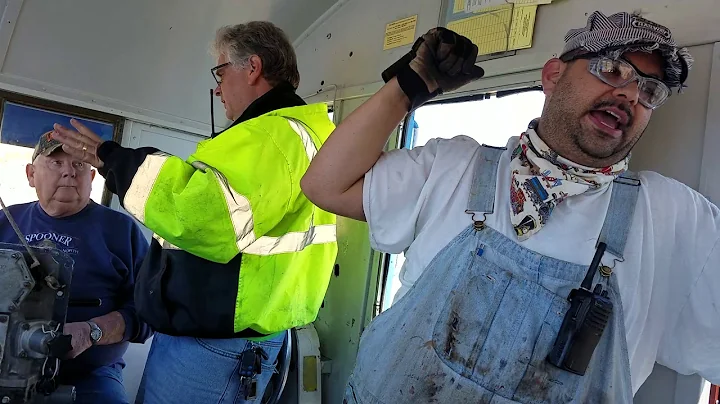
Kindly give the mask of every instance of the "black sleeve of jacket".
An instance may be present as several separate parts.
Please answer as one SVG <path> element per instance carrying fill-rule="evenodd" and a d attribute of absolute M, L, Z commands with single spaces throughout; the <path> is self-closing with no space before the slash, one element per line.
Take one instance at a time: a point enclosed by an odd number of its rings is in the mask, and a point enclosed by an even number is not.
<path fill-rule="evenodd" d="M 107 141 L 102 143 L 97 152 L 98 158 L 105 164 L 98 171 L 106 180 L 105 184 L 108 189 L 119 197 L 121 204 L 127 192 L 138 169 L 143 163 L 147 155 L 155 153 L 160 150 L 152 147 L 145 147 L 136 149 L 126 148 L 115 142 L 111 141 Z"/>

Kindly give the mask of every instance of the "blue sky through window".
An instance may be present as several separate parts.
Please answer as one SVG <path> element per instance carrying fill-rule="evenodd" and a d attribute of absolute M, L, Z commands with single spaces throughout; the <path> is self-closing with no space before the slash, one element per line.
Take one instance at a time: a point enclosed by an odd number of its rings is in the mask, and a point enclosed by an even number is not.
<path fill-rule="evenodd" d="M 65 114 L 54 112 L 10 102 L 5 102 L 0 123 L 0 142 L 17 146 L 34 147 L 37 141 L 42 134 L 52 129 L 55 122 L 67 127 L 71 127 L 70 120 L 73 116 Z M 108 123 L 92 120 L 75 118 L 86 125 L 104 140 L 112 140 L 114 129 L 113 125 Z"/>

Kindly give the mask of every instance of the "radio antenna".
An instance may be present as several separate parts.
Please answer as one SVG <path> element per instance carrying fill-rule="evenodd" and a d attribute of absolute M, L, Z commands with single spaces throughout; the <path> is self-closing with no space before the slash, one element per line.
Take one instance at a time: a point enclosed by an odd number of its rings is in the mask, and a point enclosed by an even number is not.
<path fill-rule="evenodd" d="M 213 100 L 214 94 L 214 90 L 210 88 L 210 105 L 211 125 L 211 138 L 215 137 L 216 136 L 214 120 L 214 98 Z"/>

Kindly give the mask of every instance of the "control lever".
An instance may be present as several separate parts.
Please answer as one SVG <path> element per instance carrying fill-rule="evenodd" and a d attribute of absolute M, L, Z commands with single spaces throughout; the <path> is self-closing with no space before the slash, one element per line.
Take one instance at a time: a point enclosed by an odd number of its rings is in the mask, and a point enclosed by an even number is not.
<path fill-rule="evenodd" d="M 40 265 L 40 264 L 32 250 L 30 248 L 24 236 L 20 230 L 14 219 L 5 205 L 1 197 L 0 200 L 0 207 L 3 212 L 10 223 L 14 231 L 18 237 L 20 242 L 24 246 L 32 260 L 30 267 L 31 269 L 36 267 Z"/>

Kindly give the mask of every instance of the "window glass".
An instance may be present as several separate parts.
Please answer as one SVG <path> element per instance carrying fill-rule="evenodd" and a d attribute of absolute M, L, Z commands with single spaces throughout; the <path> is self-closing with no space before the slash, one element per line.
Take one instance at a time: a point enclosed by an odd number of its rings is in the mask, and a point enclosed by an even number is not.
<path fill-rule="evenodd" d="M 0 169 L 3 174 L 0 179 L 0 196 L 7 205 L 30 202 L 37 200 L 35 190 L 29 186 L 26 174 L 26 165 L 30 163 L 34 150 L 35 145 L 42 134 L 52 129 L 55 122 L 71 128 L 70 119 L 75 118 L 87 126 L 105 140 L 112 140 L 115 128 L 113 124 L 74 116 L 11 102 L 5 100 L 0 123 Z M 104 178 L 96 173 L 92 184 L 91 199 L 97 203 L 101 204 L 104 187 Z"/>
<path fill-rule="evenodd" d="M 511 137 L 520 135 L 527 127 L 531 120 L 538 118 L 541 114 L 545 98 L 541 91 L 531 91 L 518 93 L 498 98 L 496 95 L 486 95 L 484 99 L 464 102 L 430 104 L 417 109 L 409 119 L 406 128 L 404 147 L 412 148 L 424 145 L 432 138 L 450 138 L 461 135 L 472 137 L 479 143 L 503 148 Z M 382 297 L 381 312 L 391 306 L 394 297 L 400 286 L 399 273 L 405 260 L 404 254 L 391 254 L 387 270 L 387 280 Z"/>

